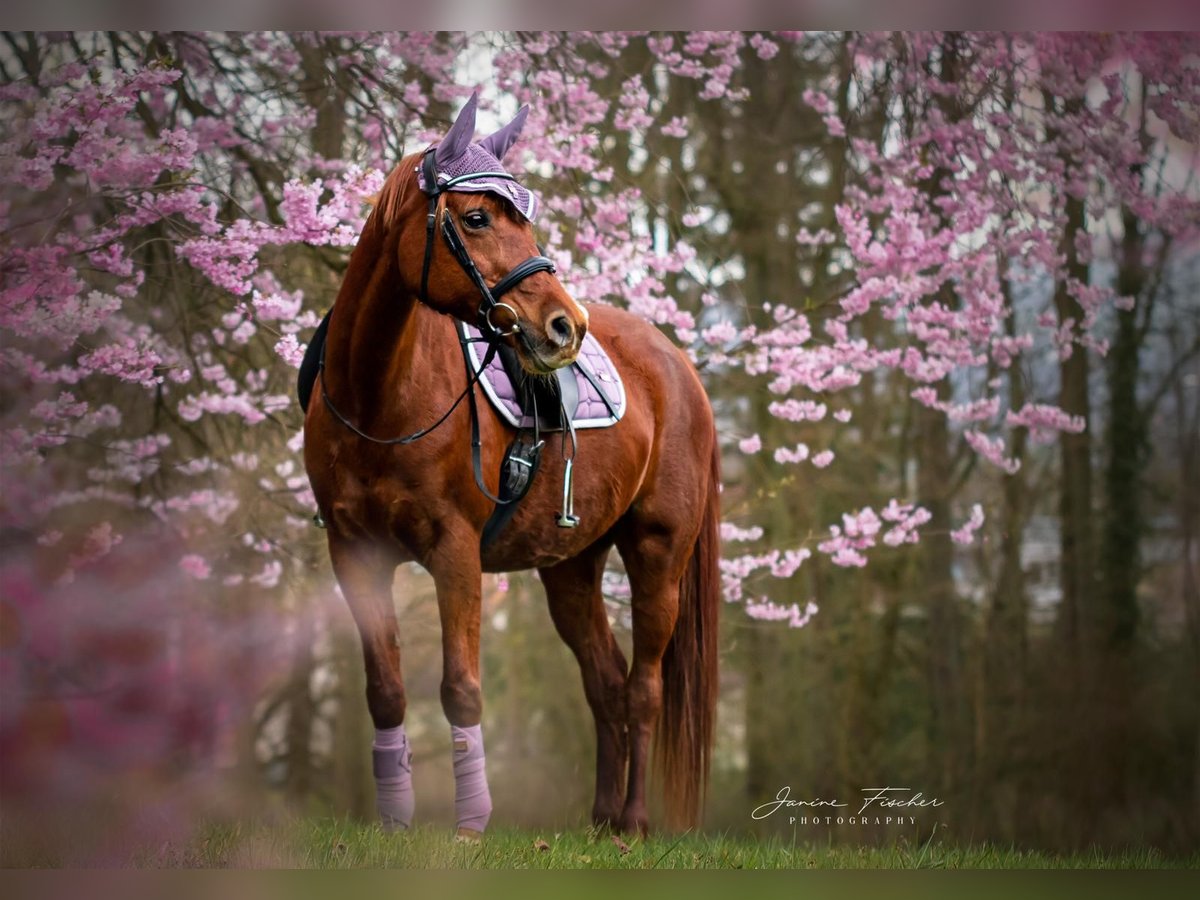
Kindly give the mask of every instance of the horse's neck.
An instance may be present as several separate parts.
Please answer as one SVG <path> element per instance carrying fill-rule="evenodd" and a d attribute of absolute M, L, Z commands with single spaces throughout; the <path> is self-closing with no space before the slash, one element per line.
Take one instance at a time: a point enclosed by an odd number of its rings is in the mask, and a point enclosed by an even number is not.
<path fill-rule="evenodd" d="M 383 411 L 389 397 L 393 399 L 400 386 L 391 375 L 392 371 L 409 372 L 414 371 L 413 358 L 418 349 L 416 337 L 420 315 L 418 301 L 403 286 L 392 267 L 380 262 L 362 287 L 351 285 L 339 295 L 327 355 L 327 381 L 331 396 L 361 416 Z"/>

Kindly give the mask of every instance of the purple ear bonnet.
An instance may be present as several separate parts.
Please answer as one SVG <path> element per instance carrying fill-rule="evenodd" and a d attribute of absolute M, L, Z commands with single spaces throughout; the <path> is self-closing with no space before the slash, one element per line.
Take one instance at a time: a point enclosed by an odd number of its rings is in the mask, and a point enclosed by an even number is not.
<path fill-rule="evenodd" d="M 525 218 L 532 221 L 537 212 L 538 200 L 535 194 L 508 177 L 501 160 L 520 135 L 529 111 L 528 106 L 523 106 L 511 122 L 478 142 L 473 144 L 478 94 L 473 94 L 449 131 L 434 150 L 438 182 L 441 183 L 464 176 L 472 176 L 456 183 L 448 190 L 464 192 L 490 192 L 501 196 L 510 201 Z M 419 177 L 420 188 L 427 191 L 422 172 Z"/>

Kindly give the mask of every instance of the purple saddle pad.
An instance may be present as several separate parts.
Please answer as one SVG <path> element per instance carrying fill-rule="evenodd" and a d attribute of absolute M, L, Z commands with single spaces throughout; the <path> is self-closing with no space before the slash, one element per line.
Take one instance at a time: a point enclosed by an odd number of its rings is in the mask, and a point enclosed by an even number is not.
<path fill-rule="evenodd" d="M 608 427 L 618 422 L 626 410 L 626 393 L 616 369 L 610 358 L 593 335 L 586 334 L 576 363 L 569 367 L 569 377 L 574 377 L 577 388 L 578 404 L 574 411 L 568 410 L 575 429 Z M 532 418 L 523 411 L 517 396 L 517 391 L 500 358 L 496 354 L 479 380 L 490 402 L 505 421 L 514 428 L 529 428 L 533 426 Z M 486 351 L 483 342 L 473 341 L 466 346 L 473 370 L 477 370 Z M 479 338 L 482 334 L 475 328 L 460 322 L 459 327 L 468 338 Z"/>

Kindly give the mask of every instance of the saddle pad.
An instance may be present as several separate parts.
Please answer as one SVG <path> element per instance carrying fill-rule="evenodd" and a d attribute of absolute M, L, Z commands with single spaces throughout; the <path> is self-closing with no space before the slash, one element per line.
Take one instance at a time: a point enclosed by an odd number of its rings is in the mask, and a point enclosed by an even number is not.
<path fill-rule="evenodd" d="M 578 405 L 570 416 L 575 429 L 608 427 L 620 420 L 626 410 L 626 394 L 614 364 L 594 336 L 586 334 L 577 361 L 568 368 L 578 388 Z M 480 379 L 484 392 L 501 417 L 513 427 L 520 429 L 533 427 L 533 418 L 522 409 L 517 390 L 497 353 Z M 466 346 L 473 370 L 477 370 L 486 351 L 484 342 L 474 341 Z M 459 322 L 459 327 L 468 338 L 481 338 L 481 333 L 475 327 Z M 598 392 L 597 387 L 605 393 L 603 399 Z M 585 366 L 587 374 L 580 370 Z"/>

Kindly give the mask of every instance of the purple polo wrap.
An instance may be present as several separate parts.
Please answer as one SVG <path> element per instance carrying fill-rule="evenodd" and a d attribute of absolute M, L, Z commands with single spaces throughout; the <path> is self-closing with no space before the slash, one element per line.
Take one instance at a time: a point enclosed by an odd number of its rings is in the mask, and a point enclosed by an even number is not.
<path fill-rule="evenodd" d="M 480 725 L 465 727 L 451 725 L 453 748 L 453 768 L 455 779 L 455 809 L 458 828 L 481 833 L 485 830 L 492 811 L 492 804 L 485 771 L 485 756 Z"/>
<path fill-rule="evenodd" d="M 412 756 L 403 724 L 394 728 L 377 729 L 373 747 L 373 771 L 376 787 L 377 807 L 384 830 L 407 830 L 411 825 L 415 804 L 412 782 L 411 764 Z"/>

